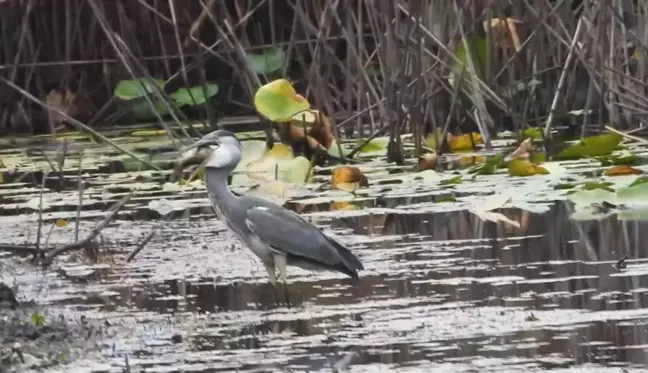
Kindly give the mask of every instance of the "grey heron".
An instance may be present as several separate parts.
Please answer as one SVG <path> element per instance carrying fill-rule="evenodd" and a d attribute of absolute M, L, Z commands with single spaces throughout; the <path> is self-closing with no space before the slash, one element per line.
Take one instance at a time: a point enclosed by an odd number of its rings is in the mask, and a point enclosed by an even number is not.
<path fill-rule="evenodd" d="M 243 148 L 233 132 L 225 130 L 217 130 L 204 136 L 194 143 L 180 150 L 184 155 L 191 149 L 208 148 L 212 150 L 203 163 L 206 188 L 215 212 L 221 222 L 261 260 L 267 272 L 271 284 L 275 285 L 277 280 L 276 272 L 278 268 L 280 280 L 284 283 L 288 282 L 286 267 L 290 265 L 309 270 L 325 270 L 341 272 L 352 278 L 358 278 L 358 270 L 364 270 L 362 263 L 351 251 L 295 213 L 263 198 L 235 194 L 228 188 L 228 176 L 241 160 Z"/>

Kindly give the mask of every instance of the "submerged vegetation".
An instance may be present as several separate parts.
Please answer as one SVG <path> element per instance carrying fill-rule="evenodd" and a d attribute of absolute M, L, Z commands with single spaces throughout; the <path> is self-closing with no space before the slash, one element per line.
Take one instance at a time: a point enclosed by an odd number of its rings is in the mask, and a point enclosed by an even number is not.
<path fill-rule="evenodd" d="M 71 366 L 90 350 L 95 371 L 142 369 L 183 364 L 194 370 L 216 365 L 216 371 L 272 369 L 368 369 L 377 364 L 428 372 L 430 360 L 459 371 L 534 370 L 539 365 L 599 369 L 648 363 L 644 357 L 626 357 L 622 349 L 643 346 L 642 338 L 618 337 L 600 325 L 608 322 L 620 329 L 633 322 L 630 335 L 646 334 L 639 320 L 646 316 L 645 267 L 647 241 L 640 237 L 648 219 L 648 138 L 641 118 L 645 111 L 646 18 L 648 2 L 522 2 L 254 1 L 216 2 L 61 1 L 0 1 L 0 330 L 0 368 Z M 233 130 L 242 143 L 244 156 L 228 182 L 235 193 L 267 197 L 340 236 L 366 265 L 359 282 L 298 270 L 290 274 L 296 308 L 286 309 L 271 296 L 259 265 L 242 254 L 215 218 L 206 196 L 202 167 L 209 149 L 194 150 L 178 163 L 180 147 L 217 128 Z M 489 363 L 463 363 L 463 358 L 494 359 Z"/>

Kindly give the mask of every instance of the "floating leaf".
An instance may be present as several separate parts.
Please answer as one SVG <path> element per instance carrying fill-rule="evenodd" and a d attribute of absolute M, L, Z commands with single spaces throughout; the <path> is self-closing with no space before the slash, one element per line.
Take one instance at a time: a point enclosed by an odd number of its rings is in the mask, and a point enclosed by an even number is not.
<path fill-rule="evenodd" d="M 389 137 L 379 137 L 372 140 L 365 144 L 364 144 L 366 140 L 361 139 L 356 142 L 356 146 L 364 145 L 360 148 L 359 153 L 367 153 L 380 152 L 386 150 L 388 146 L 389 142 Z"/>
<path fill-rule="evenodd" d="M 278 122 L 290 122 L 297 113 L 307 110 L 310 106 L 309 102 L 302 96 L 297 93 L 288 80 L 284 79 L 278 79 L 266 84 L 258 89 L 255 95 L 254 104 L 257 111 L 262 115 L 271 121 Z"/>
<path fill-rule="evenodd" d="M 607 176 L 632 175 L 633 174 L 640 174 L 644 173 L 640 170 L 632 167 L 628 165 L 619 165 L 606 170 L 604 174 Z"/>
<path fill-rule="evenodd" d="M 622 135 L 614 133 L 609 133 L 600 135 L 588 137 L 583 139 L 579 142 L 571 145 L 559 153 L 556 157 L 556 159 L 576 159 L 584 157 L 596 157 L 611 154 L 616 148 L 623 138 Z"/>
<path fill-rule="evenodd" d="M 150 93 L 154 92 L 156 86 L 161 89 L 166 84 L 164 80 L 157 79 L 139 78 L 141 79 L 126 80 L 120 81 L 117 85 L 114 92 L 114 96 L 122 100 L 130 100 L 142 97 L 146 95 L 146 92 Z"/>
<path fill-rule="evenodd" d="M 642 184 L 647 183 L 648 183 L 648 177 L 639 177 L 630 184 L 630 188 L 631 187 Z"/>
<path fill-rule="evenodd" d="M 294 157 L 293 151 L 291 147 L 285 144 L 281 143 L 275 143 L 272 148 L 265 151 L 264 157 L 271 157 L 284 160 L 293 159 Z"/>
<path fill-rule="evenodd" d="M 361 187 L 368 187 L 368 181 L 366 177 L 357 167 L 349 166 L 339 166 L 334 169 L 332 173 L 331 180 L 332 189 L 336 189 L 348 191 L 353 191 Z"/>
<path fill-rule="evenodd" d="M 434 202 L 439 203 L 456 202 L 457 202 L 457 200 L 454 196 L 450 195 L 452 196 L 444 196 L 439 198 Z"/>
<path fill-rule="evenodd" d="M 150 97 L 154 105 L 153 109 L 146 99 L 142 98 L 132 101 L 132 106 L 130 106 L 130 109 L 137 120 L 145 120 L 157 118 L 155 114 L 157 112 L 160 116 L 164 116 L 170 113 L 169 106 L 165 103 L 160 101 L 154 97 Z"/>
<path fill-rule="evenodd" d="M 525 176 L 531 176 L 539 174 L 549 174 L 548 170 L 529 161 L 524 159 L 514 159 L 509 162 L 508 167 L 509 174 L 512 176 L 524 177 Z"/>
<path fill-rule="evenodd" d="M 59 219 L 55 221 L 55 226 L 61 228 L 66 227 L 68 226 L 68 222 L 64 219 Z"/>
<path fill-rule="evenodd" d="M 641 203 L 643 204 L 648 203 L 648 183 L 641 183 L 629 187 L 621 188 L 617 190 L 617 196 L 619 200 L 628 203 Z"/>
<path fill-rule="evenodd" d="M 33 325 L 38 327 L 46 325 L 45 324 L 45 317 L 41 314 L 37 312 L 36 312 L 31 315 L 31 320 Z"/>
<path fill-rule="evenodd" d="M 483 139 L 480 133 L 471 133 L 470 134 L 454 135 L 448 135 L 448 143 L 451 150 L 454 151 L 469 150 L 474 148 L 474 145 L 483 144 Z"/>
<path fill-rule="evenodd" d="M 248 53 L 247 56 L 248 64 L 251 70 L 258 74 L 270 74 L 282 70 L 287 61 L 287 57 L 285 53 L 281 48 L 273 47 L 265 50 L 261 53 Z"/>
<path fill-rule="evenodd" d="M 444 186 L 445 185 L 453 185 L 461 183 L 463 181 L 461 175 L 458 175 L 451 178 L 440 181 L 439 184 L 440 185 Z"/>
<path fill-rule="evenodd" d="M 600 189 L 603 190 L 610 192 L 615 192 L 615 190 L 610 186 L 614 185 L 613 183 L 609 182 L 585 182 L 582 187 L 583 190 L 587 190 L 588 191 Z"/>
<path fill-rule="evenodd" d="M 626 149 L 624 149 L 619 151 L 615 151 L 611 154 L 607 156 L 603 156 L 597 157 L 601 162 L 601 166 L 614 165 L 632 165 L 637 163 L 637 156 Z"/>
<path fill-rule="evenodd" d="M 522 137 L 525 138 L 530 138 L 534 140 L 542 140 L 543 138 L 542 131 L 540 128 L 536 127 L 529 127 L 525 129 L 524 129 L 522 133 Z"/>
<path fill-rule="evenodd" d="M 218 85 L 211 83 L 203 85 L 189 88 L 182 88 L 171 94 L 171 98 L 175 101 L 177 105 L 181 107 L 186 105 L 193 106 L 204 104 L 209 98 L 217 94 L 219 89 Z"/>

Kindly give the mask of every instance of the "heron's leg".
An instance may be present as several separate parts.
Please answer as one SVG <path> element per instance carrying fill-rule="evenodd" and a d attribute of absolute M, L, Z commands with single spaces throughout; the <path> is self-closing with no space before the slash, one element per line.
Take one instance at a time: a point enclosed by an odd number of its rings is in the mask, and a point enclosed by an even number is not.
<path fill-rule="evenodd" d="M 286 255 L 276 254 L 272 257 L 274 257 L 274 261 L 276 266 L 279 270 L 279 278 L 282 283 L 284 289 L 284 293 L 286 305 L 289 309 L 291 307 L 290 296 L 287 281 L 287 260 Z"/>
<path fill-rule="evenodd" d="M 281 281 L 285 284 L 287 283 L 287 260 L 286 256 L 278 254 L 274 254 L 274 261 L 279 270 L 279 277 Z"/>
<path fill-rule="evenodd" d="M 263 262 L 264 266 L 268 274 L 269 280 L 270 283 L 274 286 L 275 286 L 277 281 L 276 277 L 275 268 L 275 264 L 271 262 Z"/>

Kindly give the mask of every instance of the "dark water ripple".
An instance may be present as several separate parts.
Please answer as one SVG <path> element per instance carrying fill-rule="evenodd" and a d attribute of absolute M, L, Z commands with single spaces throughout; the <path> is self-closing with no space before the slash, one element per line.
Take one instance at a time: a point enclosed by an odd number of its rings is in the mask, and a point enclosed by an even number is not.
<path fill-rule="evenodd" d="M 109 322 L 104 348 L 92 359 L 103 363 L 91 371 L 121 371 L 127 355 L 132 372 L 232 372 L 328 371 L 344 368 L 351 372 L 513 372 L 552 371 L 605 372 L 640 371 L 648 362 L 648 275 L 647 240 L 638 239 L 645 223 L 620 223 L 613 220 L 577 225 L 567 219 L 569 211 L 558 203 L 545 215 L 511 209 L 502 212 L 524 223 L 518 228 L 483 222 L 468 212 L 388 214 L 316 217 L 317 223 L 337 232 L 365 264 L 366 270 L 357 282 L 334 273 L 313 273 L 299 269 L 289 269 L 289 308 L 282 287 L 278 293 L 267 283 L 265 272 L 247 250 L 243 250 L 215 219 L 172 220 L 131 265 L 105 259 L 100 266 L 81 267 L 74 260 L 34 281 L 33 274 L 17 274 L 25 292 L 55 307 Z M 154 224 L 140 221 L 119 221 L 104 232 L 110 256 L 119 258 L 128 253 Z M 25 223 L 13 218 L 0 218 L 2 241 L 26 231 Z M 51 240 L 64 242 L 72 233 L 60 231 Z M 617 269 L 616 262 L 627 254 L 629 258 L 626 269 Z"/>

